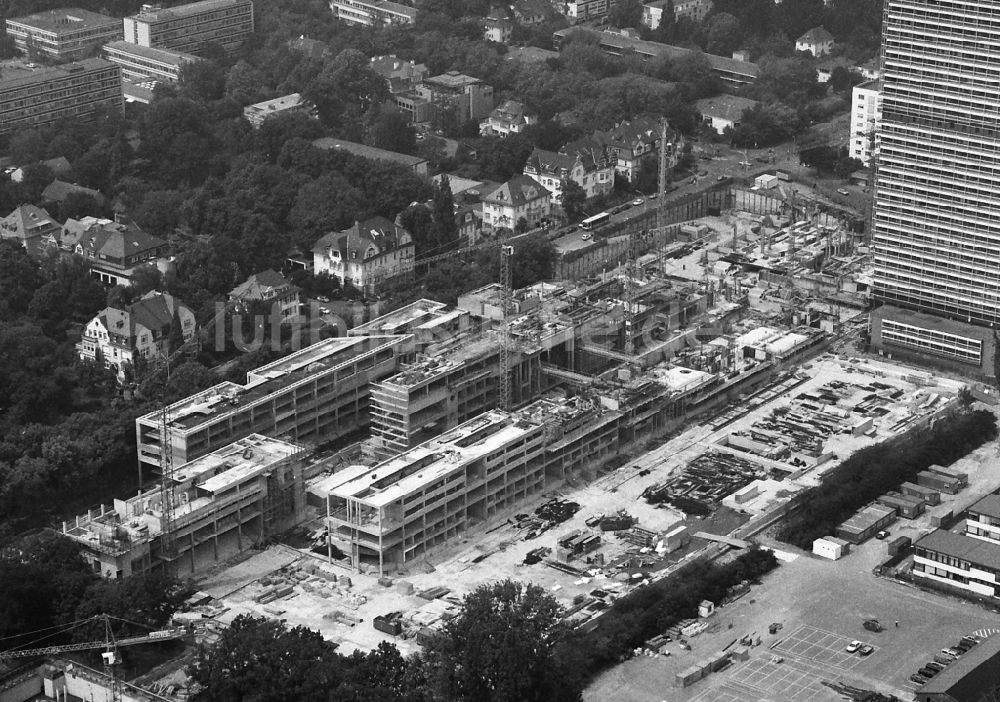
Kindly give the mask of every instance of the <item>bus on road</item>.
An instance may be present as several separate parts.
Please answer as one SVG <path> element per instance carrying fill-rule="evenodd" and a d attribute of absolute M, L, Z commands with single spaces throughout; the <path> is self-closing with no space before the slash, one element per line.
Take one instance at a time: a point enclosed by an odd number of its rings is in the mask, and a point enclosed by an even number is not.
<path fill-rule="evenodd" d="M 606 224 L 611 220 L 611 213 L 605 211 L 583 220 L 580 225 L 583 230 L 590 231 Z"/>

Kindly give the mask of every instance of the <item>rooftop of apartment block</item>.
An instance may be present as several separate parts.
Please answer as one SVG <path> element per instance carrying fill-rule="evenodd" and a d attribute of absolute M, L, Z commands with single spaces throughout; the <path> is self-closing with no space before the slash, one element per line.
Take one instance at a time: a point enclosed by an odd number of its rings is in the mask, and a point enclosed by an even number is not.
<path fill-rule="evenodd" d="M 431 320 L 444 313 L 448 305 L 445 303 L 427 299 L 421 299 L 353 328 L 349 333 L 353 336 L 358 336 L 374 334 L 396 334 L 407 331 L 419 325 Z"/>
<path fill-rule="evenodd" d="M 24 86 L 48 83 L 63 80 L 78 74 L 105 69 L 118 69 L 117 64 L 98 58 L 91 58 L 57 66 L 34 69 L 23 68 L 19 66 L 5 66 L 0 77 L 0 90 L 9 90 Z"/>
<path fill-rule="evenodd" d="M 331 496 L 359 500 L 373 507 L 381 507 L 428 486 L 474 460 L 490 453 L 538 428 L 538 424 L 507 412 L 489 411 L 433 439 L 374 466 L 352 466 L 331 476 L 315 488 Z"/>
<path fill-rule="evenodd" d="M 324 340 L 248 373 L 246 385 L 224 382 L 170 405 L 167 410 L 172 426 L 191 430 L 211 420 L 240 410 L 242 406 L 247 405 L 300 382 L 335 369 L 379 348 L 399 342 L 406 337 L 388 336 L 345 337 Z M 158 422 L 159 412 L 152 412 L 140 418 L 149 422 Z"/>
<path fill-rule="evenodd" d="M 165 64 L 179 66 L 185 63 L 199 61 L 200 58 L 192 54 L 159 48 L 148 47 L 120 40 L 106 44 L 103 48 L 119 53 L 160 62 Z"/>
<path fill-rule="evenodd" d="M 162 21 L 192 16 L 232 6 L 252 5 L 251 0 L 203 0 L 201 1 L 167 8 L 163 8 L 160 4 L 144 4 L 138 13 L 132 17 L 142 20 Z"/>
<path fill-rule="evenodd" d="M 173 475 L 176 490 L 195 490 L 195 494 L 187 493 L 184 499 L 177 499 L 174 509 L 175 519 L 191 514 L 212 504 L 219 494 L 258 476 L 275 464 L 291 457 L 302 451 L 302 447 L 293 443 L 256 434 L 252 434 L 225 447 L 176 468 Z M 78 518 L 73 526 L 68 528 L 67 534 L 80 539 L 118 541 L 133 542 L 160 534 L 162 529 L 161 521 L 163 513 L 160 487 L 156 487 L 127 500 L 116 500 L 113 510 L 100 510 Z M 108 532 L 113 527 L 116 533 Z"/>
<path fill-rule="evenodd" d="M 121 19 L 79 8 L 63 8 L 45 11 L 21 17 L 10 18 L 6 21 L 26 25 L 36 29 L 57 34 L 111 25 L 117 27 Z"/>

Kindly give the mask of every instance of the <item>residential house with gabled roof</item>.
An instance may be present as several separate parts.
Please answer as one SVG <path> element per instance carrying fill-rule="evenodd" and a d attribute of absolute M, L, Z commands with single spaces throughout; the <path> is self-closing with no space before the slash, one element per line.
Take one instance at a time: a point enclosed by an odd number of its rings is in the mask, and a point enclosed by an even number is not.
<path fill-rule="evenodd" d="M 0 221 L 0 239 L 9 240 L 14 240 L 21 244 L 30 255 L 35 256 L 40 255 L 44 250 L 48 241 L 61 230 L 61 225 L 51 217 L 46 210 L 29 204 L 20 206 Z"/>
<path fill-rule="evenodd" d="M 494 136 L 505 137 L 512 133 L 522 133 L 526 127 L 538 123 L 538 115 L 526 109 L 523 103 L 512 100 L 508 100 L 492 111 L 487 119 L 480 124 L 480 132 L 482 136 Z"/>
<path fill-rule="evenodd" d="M 548 218 L 551 212 L 551 192 L 528 175 L 517 175 L 486 196 L 483 202 L 483 226 L 494 230 L 502 228 L 514 229 L 520 220 L 524 219 L 530 228 L 538 227 L 542 219 Z"/>
<path fill-rule="evenodd" d="M 641 117 L 632 120 L 622 122 L 607 132 L 596 132 L 593 138 L 604 146 L 613 164 L 615 172 L 631 183 L 637 180 L 641 172 L 643 162 L 649 161 L 658 162 L 662 128 L 658 119 L 651 117 Z M 683 140 L 678 132 L 668 127 L 667 134 L 668 138 L 667 151 L 668 167 L 676 166 Z"/>
<path fill-rule="evenodd" d="M 184 342 L 190 341 L 198 330 L 194 314 L 186 305 L 169 294 L 154 291 L 148 293 L 134 303 L 120 308 L 107 307 L 86 325 L 80 342 L 75 345 L 81 359 L 102 362 L 108 368 L 116 368 L 120 382 L 125 382 L 139 363 L 158 363 L 179 349 L 170 347 L 170 330 L 176 316 Z"/>
<path fill-rule="evenodd" d="M 43 206 L 61 205 L 69 195 L 77 193 L 91 196 L 102 207 L 106 204 L 107 200 L 103 194 L 96 190 L 57 179 L 55 179 L 42 192 L 42 200 Z"/>
<path fill-rule="evenodd" d="M 313 247 L 314 275 L 327 274 L 338 279 L 342 285 L 349 284 L 367 294 L 372 295 L 377 293 L 380 286 L 388 280 L 411 274 L 414 268 L 415 248 L 411 235 L 407 230 L 383 217 L 378 216 L 355 224 L 345 231 L 328 233 L 318 240 Z"/>
<path fill-rule="evenodd" d="M 808 31 L 796 40 L 796 51 L 806 51 L 810 53 L 815 57 L 818 57 L 830 54 L 834 43 L 834 37 L 829 31 L 822 27 L 816 27 Z"/>
<path fill-rule="evenodd" d="M 605 149 L 598 143 L 591 140 L 583 139 L 566 145 L 558 153 L 535 148 L 524 167 L 523 174 L 530 177 L 550 191 L 552 205 L 557 206 L 561 205 L 565 181 L 571 180 L 581 187 L 589 198 L 610 192 L 614 184 L 614 169 Z"/>
<path fill-rule="evenodd" d="M 703 122 L 715 130 L 717 134 L 722 135 L 727 128 L 735 128 L 739 126 L 743 113 L 748 109 L 755 107 L 758 103 L 752 99 L 729 95 L 721 95 L 713 97 L 704 98 L 695 102 L 694 106 L 701 113 Z"/>
<path fill-rule="evenodd" d="M 510 41 L 513 28 L 513 22 L 507 17 L 506 13 L 503 9 L 493 6 L 489 14 L 484 20 L 484 40 L 505 44 Z"/>
<path fill-rule="evenodd" d="M 323 59 L 332 55 L 332 51 L 328 45 L 321 41 L 309 38 L 304 35 L 300 35 L 300 37 L 288 41 L 288 47 L 292 50 L 302 54 L 311 59 Z"/>
<path fill-rule="evenodd" d="M 519 0 L 511 6 L 514 18 L 520 25 L 536 25 L 544 23 L 549 17 L 555 14 L 554 8 L 552 4 L 546 0 Z"/>
<path fill-rule="evenodd" d="M 145 265 L 154 265 L 163 272 L 170 265 L 168 242 L 147 233 L 133 223 L 127 224 L 89 217 L 80 220 L 68 219 L 58 235 L 58 246 L 64 253 L 82 256 L 89 265 L 93 276 L 105 284 L 131 286 L 134 270 Z"/>
<path fill-rule="evenodd" d="M 245 308 L 251 303 L 258 302 L 269 302 L 278 306 L 280 317 L 285 318 L 298 314 L 299 302 L 299 288 L 286 279 L 283 275 L 272 269 L 267 270 L 251 275 L 248 279 L 228 293 L 228 300 L 235 306 Z"/>

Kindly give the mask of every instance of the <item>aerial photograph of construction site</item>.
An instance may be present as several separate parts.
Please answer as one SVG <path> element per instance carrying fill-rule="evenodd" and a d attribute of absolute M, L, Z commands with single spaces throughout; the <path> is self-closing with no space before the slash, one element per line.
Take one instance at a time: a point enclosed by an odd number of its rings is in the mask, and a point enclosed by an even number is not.
<path fill-rule="evenodd" d="M 559 623 L 587 641 L 614 626 L 633 599 L 734 567 L 767 552 L 770 565 L 667 617 L 665 626 L 644 622 L 618 635 L 613 665 L 601 664 L 582 699 L 778 702 L 958 698 L 918 695 L 995 673 L 1000 647 L 995 580 L 1000 563 L 1000 477 L 993 468 L 1000 447 L 989 435 L 964 453 L 924 451 L 942 462 L 909 464 L 896 482 L 864 483 L 910 444 L 946 445 L 951 427 L 972 412 L 995 417 L 996 391 L 943 366 L 932 372 L 912 364 L 904 346 L 874 347 L 864 309 L 871 272 L 858 237 L 831 216 L 775 198 L 771 214 L 757 214 L 759 192 L 744 191 L 731 208 L 670 227 L 669 241 L 645 235 L 641 255 L 580 277 L 510 290 L 501 282 L 461 295 L 455 306 L 423 298 L 248 373 L 246 384 L 225 382 L 135 421 L 141 468 L 158 477 L 147 491 L 94 508 L 60 525 L 96 573 L 112 579 L 169 569 L 190 584 L 191 593 L 172 621 L 210 644 L 248 616 L 318 631 L 340 654 L 366 654 L 389 642 L 404 655 L 419 654 L 460 615 L 468 595 L 507 578 L 536 586 L 559 605 Z M 187 699 L 193 687 L 185 657 L 123 687 L 128 699 Z M 100 673 L 66 665 L 44 685 L 104 700 Z M 832 509 L 828 492 L 849 478 L 856 487 Z M 344 437 L 317 450 L 318 438 Z"/>

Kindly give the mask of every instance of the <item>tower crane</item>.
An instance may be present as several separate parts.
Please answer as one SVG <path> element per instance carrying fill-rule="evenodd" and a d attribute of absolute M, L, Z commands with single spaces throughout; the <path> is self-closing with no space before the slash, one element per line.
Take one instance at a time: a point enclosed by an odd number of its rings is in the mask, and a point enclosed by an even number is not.
<path fill-rule="evenodd" d="M 500 248 L 500 276 L 502 324 L 500 338 L 500 367 L 499 390 L 499 405 L 502 410 L 509 411 L 511 404 L 511 363 L 512 341 L 510 331 L 510 319 L 512 315 L 512 293 L 511 260 L 515 249 L 505 241 Z"/>
<path fill-rule="evenodd" d="M 0 661 L 104 648 L 102 656 L 105 672 L 111 682 L 111 702 L 118 702 L 122 699 L 123 685 L 117 673 L 117 667 L 121 661 L 118 652 L 119 647 L 179 639 L 188 635 L 188 630 L 182 627 L 153 631 L 147 634 L 117 639 L 111 627 L 111 617 L 105 614 L 93 618 L 103 621 L 105 628 L 105 639 L 79 643 L 26 649 L 22 648 L 0 652 Z"/>

